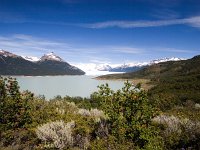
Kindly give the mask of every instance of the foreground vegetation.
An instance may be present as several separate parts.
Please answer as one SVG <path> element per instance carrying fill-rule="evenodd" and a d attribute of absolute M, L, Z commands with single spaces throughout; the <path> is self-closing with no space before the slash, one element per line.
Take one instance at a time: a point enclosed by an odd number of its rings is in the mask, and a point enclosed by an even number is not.
<path fill-rule="evenodd" d="M 122 89 L 115 92 L 111 90 L 107 84 L 99 86 L 99 90 L 91 95 L 90 99 L 86 99 L 78 97 L 73 98 L 68 96 L 64 97 L 57 96 L 53 99 L 48 101 L 42 96 L 36 97 L 28 91 L 20 92 L 18 84 L 16 80 L 12 78 L 0 78 L 0 116 L 1 122 L 0 126 L 1 134 L 0 147 L 5 150 L 28 149 L 69 149 L 73 150 L 82 149 L 116 150 L 120 149 L 124 150 L 139 149 L 155 150 L 170 149 L 200 149 L 200 105 L 198 100 L 198 92 L 196 100 L 190 99 L 178 103 L 174 103 L 173 99 L 169 99 L 168 103 L 164 103 L 167 98 L 167 94 L 163 94 L 163 100 L 159 96 L 160 92 L 156 94 L 156 87 L 148 92 L 142 89 L 140 84 L 134 86 L 127 81 Z M 170 102 L 170 106 L 165 109 L 163 108 Z"/>

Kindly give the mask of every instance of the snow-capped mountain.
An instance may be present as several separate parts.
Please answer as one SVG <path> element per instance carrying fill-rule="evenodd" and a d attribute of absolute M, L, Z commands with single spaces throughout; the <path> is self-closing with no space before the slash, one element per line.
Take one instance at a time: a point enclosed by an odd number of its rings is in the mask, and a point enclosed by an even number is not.
<path fill-rule="evenodd" d="M 121 64 L 112 64 L 104 63 L 100 64 L 90 63 L 80 63 L 76 64 L 75 62 L 74 66 L 76 66 L 86 72 L 86 75 L 101 75 L 117 73 L 132 72 L 139 70 L 147 66 L 162 62 L 171 61 L 176 61 L 183 60 L 183 59 L 172 57 L 173 58 L 168 58 L 158 59 L 147 62 L 133 62 Z"/>
<path fill-rule="evenodd" d="M 21 57 L 19 56 L 4 50 L 0 50 L 0 55 L 4 56 L 5 57 Z"/>
<path fill-rule="evenodd" d="M 113 72 L 111 71 L 118 72 L 127 72 L 139 70 L 141 68 L 148 65 L 150 63 L 146 62 L 142 62 L 144 63 L 129 63 L 125 64 L 124 62 L 124 64 L 113 67 L 108 71 L 110 71 Z"/>
<path fill-rule="evenodd" d="M 48 72 L 52 74 L 55 70 L 59 71 L 60 74 L 84 74 L 83 70 L 84 71 L 85 71 L 87 75 L 98 75 L 121 72 L 133 72 L 141 69 L 147 66 L 163 62 L 171 61 L 175 61 L 184 60 L 179 58 L 174 57 L 170 58 L 166 58 L 158 59 L 147 62 L 132 62 L 121 64 L 114 64 L 104 63 L 100 64 L 90 63 L 81 63 L 73 65 L 71 65 L 58 56 L 54 53 L 53 52 L 43 55 L 39 60 L 37 57 L 27 56 L 20 56 L 9 52 L 4 50 L 0 50 L 0 59 L 3 61 L 1 63 L 5 65 L 5 61 L 7 57 L 18 58 L 13 65 L 19 64 L 20 61 L 23 61 L 23 64 L 29 64 L 30 68 L 33 67 L 38 69 L 38 66 L 49 70 L 45 72 Z M 37 66 L 35 66 L 30 63 L 33 63 Z M 40 72 L 42 75 L 41 71 L 40 69 Z M 81 68 L 82 70 L 78 69 Z"/>
<path fill-rule="evenodd" d="M 130 72 L 139 70 L 146 66 L 155 64 L 163 62 L 172 61 L 179 61 L 184 59 L 173 57 L 171 58 L 165 58 L 153 60 L 149 62 L 142 62 L 132 63 L 128 63 L 124 64 L 126 63 L 119 65 L 101 65 L 101 67 L 97 67 L 97 69 L 103 71 L 118 72 Z"/>
<path fill-rule="evenodd" d="M 39 61 L 43 61 L 48 60 L 55 61 L 64 62 L 64 60 L 58 56 L 53 52 L 46 54 L 41 57 Z"/>
<path fill-rule="evenodd" d="M 22 56 L 24 59 L 32 62 L 36 62 L 40 60 L 39 58 L 30 56 Z"/>
<path fill-rule="evenodd" d="M 155 64 L 163 62 L 172 61 L 179 61 L 184 59 L 173 57 L 171 58 L 165 58 L 153 60 L 148 64 L 152 65 L 150 64 Z"/>
<path fill-rule="evenodd" d="M 32 57 L 22 56 L 24 57 L 8 52 L 9 51 L 0 50 L 0 75 L 22 75 L 35 76 L 54 75 L 83 75 L 86 73 L 85 72 L 78 68 L 73 66 L 66 62 L 58 56 L 53 53 L 47 54 L 41 57 L 41 59 L 39 59 L 36 57 Z"/>

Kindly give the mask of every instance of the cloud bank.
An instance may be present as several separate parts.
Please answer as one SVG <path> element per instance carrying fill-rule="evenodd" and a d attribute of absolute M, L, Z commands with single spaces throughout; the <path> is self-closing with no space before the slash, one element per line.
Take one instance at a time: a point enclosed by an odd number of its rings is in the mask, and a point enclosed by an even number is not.
<path fill-rule="evenodd" d="M 70 46 L 69 45 L 65 43 L 52 41 L 53 40 L 48 40 L 31 36 L 29 35 L 19 34 L 15 34 L 11 36 L 0 36 L 0 49 L 3 49 L 17 53 L 21 55 L 25 55 L 30 53 L 39 54 L 50 52 L 57 49 L 63 51 Z"/>
<path fill-rule="evenodd" d="M 40 57 L 45 53 L 55 52 L 56 54 L 61 56 L 67 61 L 73 61 L 71 62 L 78 61 L 92 62 L 95 63 L 110 62 L 113 57 L 118 56 L 127 55 L 142 54 L 145 50 L 131 46 L 117 45 L 112 46 L 110 45 L 89 45 L 91 46 L 78 45 L 70 44 L 66 42 L 57 40 L 56 41 L 44 38 L 37 37 L 29 35 L 21 34 L 13 34 L 15 35 L 5 36 L 0 36 L 0 49 L 3 49 L 19 55 L 28 56 L 33 56 Z M 80 59 L 77 59 L 77 55 L 78 57 Z"/>
<path fill-rule="evenodd" d="M 109 28 L 113 27 L 124 28 L 139 28 L 156 27 L 164 26 L 177 25 L 188 25 L 194 27 L 200 28 L 200 16 L 194 16 L 196 17 L 192 17 L 181 19 L 176 19 L 166 20 L 148 21 L 112 21 L 100 22 L 88 24 L 83 25 L 84 27 L 89 28 L 99 29 L 102 28 Z"/>
<path fill-rule="evenodd" d="M 67 62 L 76 64 L 79 63 L 106 64 L 121 63 L 133 60 L 137 61 L 141 58 L 146 59 L 152 55 L 156 55 L 158 53 L 163 53 L 163 55 L 167 53 L 171 56 L 177 56 L 177 54 L 186 55 L 196 53 L 198 53 L 198 50 L 194 51 L 194 50 L 161 47 L 152 47 L 144 48 L 131 45 L 119 45 L 121 44 L 115 45 L 89 45 L 89 46 L 70 44 L 66 42 L 57 40 L 56 41 L 49 39 L 22 34 L 16 34 L 8 36 L 0 36 L 0 50 L 3 49 L 9 51 L 18 55 L 28 56 L 32 56 L 41 57 L 44 53 L 54 52 L 58 55 L 62 57 Z M 90 69 L 95 67 L 90 64 L 86 68 Z M 80 65 L 80 68 L 85 65 Z"/>

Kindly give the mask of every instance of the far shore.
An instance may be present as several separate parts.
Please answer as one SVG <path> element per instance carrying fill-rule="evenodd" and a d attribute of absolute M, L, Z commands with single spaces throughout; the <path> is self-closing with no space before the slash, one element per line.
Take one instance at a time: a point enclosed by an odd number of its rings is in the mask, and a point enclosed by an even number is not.
<path fill-rule="evenodd" d="M 132 83 L 132 84 L 137 85 L 139 83 L 141 83 L 142 88 L 146 90 L 148 90 L 154 86 L 150 81 L 150 79 L 136 78 L 138 79 L 120 79 L 112 78 L 106 79 L 108 78 L 102 78 L 96 77 L 93 79 L 100 80 L 106 80 L 121 81 L 125 81 L 123 82 L 128 81 Z"/>

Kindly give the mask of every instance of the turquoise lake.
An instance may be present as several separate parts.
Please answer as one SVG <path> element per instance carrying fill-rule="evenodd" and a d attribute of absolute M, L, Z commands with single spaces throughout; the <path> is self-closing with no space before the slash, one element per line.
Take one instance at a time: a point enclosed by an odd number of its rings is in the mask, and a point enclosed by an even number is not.
<path fill-rule="evenodd" d="M 67 95 L 73 97 L 78 96 L 85 97 L 89 97 L 91 96 L 89 95 L 98 90 L 97 86 L 103 84 L 108 83 L 111 88 L 111 89 L 115 90 L 120 89 L 123 87 L 124 81 L 116 80 L 97 80 L 93 78 L 96 76 L 88 76 L 85 75 L 81 76 L 27 76 L 19 76 L 15 77 L 19 83 L 19 84 L 21 91 L 26 90 L 28 90 L 32 92 L 36 95 L 44 95 L 46 99 L 54 98 L 55 96 L 59 95 L 63 97 Z"/>

